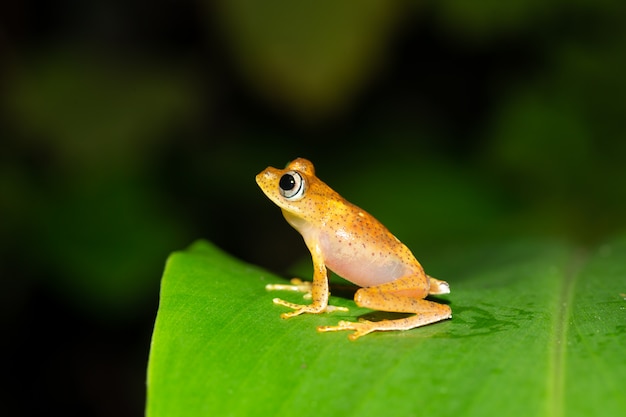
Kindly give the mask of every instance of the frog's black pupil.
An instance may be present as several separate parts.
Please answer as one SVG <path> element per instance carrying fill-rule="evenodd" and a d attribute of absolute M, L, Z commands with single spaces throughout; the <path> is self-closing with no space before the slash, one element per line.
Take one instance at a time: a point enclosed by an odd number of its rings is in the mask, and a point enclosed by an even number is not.
<path fill-rule="evenodd" d="M 293 176 L 289 174 L 286 174 L 281 177 L 279 184 L 280 188 L 286 191 L 288 191 L 294 188 L 296 182 Z"/>

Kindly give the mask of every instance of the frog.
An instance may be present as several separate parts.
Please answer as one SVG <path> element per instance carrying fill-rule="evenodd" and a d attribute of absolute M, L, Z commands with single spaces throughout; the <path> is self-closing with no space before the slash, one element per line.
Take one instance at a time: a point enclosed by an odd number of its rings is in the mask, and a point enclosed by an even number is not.
<path fill-rule="evenodd" d="M 313 278 L 311 283 L 297 278 L 291 280 L 292 285 L 270 284 L 265 287 L 269 290 L 290 290 L 306 292 L 311 304 L 297 304 L 274 297 L 273 303 L 293 310 L 281 314 L 281 318 L 286 319 L 305 314 L 317 314 L 346 309 L 329 305 L 329 269 L 358 287 L 354 295 L 354 301 L 357 306 L 378 311 L 406 314 L 399 318 L 388 318 L 380 320 L 339 321 L 335 326 L 317 326 L 318 332 L 353 331 L 348 337 L 353 340 L 376 331 L 408 330 L 452 318 L 452 312 L 449 305 L 425 299 L 430 295 L 449 294 L 450 288 L 449 283 L 427 275 L 413 253 L 379 221 L 366 211 L 349 202 L 316 176 L 314 164 L 305 158 L 296 158 L 283 169 L 268 167 L 256 176 L 256 182 L 266 196 L 280 208 L 286 221 L 300 233 L 311 255 L 313 266 Z"/>

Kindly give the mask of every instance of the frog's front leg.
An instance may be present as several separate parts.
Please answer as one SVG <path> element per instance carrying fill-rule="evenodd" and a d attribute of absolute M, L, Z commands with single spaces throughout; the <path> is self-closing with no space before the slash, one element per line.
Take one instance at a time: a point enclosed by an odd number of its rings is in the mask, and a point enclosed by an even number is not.
<path fill-rule="evenodd" d="M 325 312 L 338 311 L 336 310 L 347 311 L 347 308 L 328 305 L 329 293 L 330 295 L 327 274 L 327 270 L 320 250 L 316 246 L 310 249 L 312 257 L 314 269 L 313 283 L 304 282 L 298 279 L 294 279 L 291 281 L 293 285 L 282 286 L 278 285 L 274 286 L 266 286 L 266 289 L 281 289 L 310 292 L 312 303 L 308 305 L 295 304 L 278 298 L 274 298 L 273 303 L 291 308 L 295 311 L 281 314 L 281 318 L 285 319 L 305 313 L 311 313 L 315 314 Z"/>
<path fill-rule="evenodd" d="M 267 284 L 265 288 L 269 291 L 291 291 L 304 293 L 303 298 L 307 300 L 312 299 L 312 283 L 309 281 L 304 281 L 299 278 L 292 278 L 290 281 L 291 285 L 283 284 Z M 300 305 L 290 303 L 275 297 L 272 302 L 281 305 L 286 305 L 294 309 L 300 306 Z M 342 311 L 347 312 L 348 308 L 339 306 L 327 305 L 325 311 L 326 312 Z"/>
<path fill-rule="evenodd" d="M 355 295 L 355 301 L 358 306 L 376 310 L 394 312 L 415 313 L 415 315 L 404 318 L 391 320 L 383 320 L 374 322 L 365 320 L 357 322 L 340 321 L 337 326 L 318 326 L 318 331 L 324 332 L 346 330 L 352 330 L 356 331 L 348 337 L 353 340 L 374 331 L 401 330 L 407 330 L 451 318 L 451 308 L 446 305 L 423 299 L 428 293 L 428 289 L 423 289 L 424 285 L 415 286 L 416 282 L 423 281 L 418 277 L 408 276 L 383 285 L 359 289 Z"/>

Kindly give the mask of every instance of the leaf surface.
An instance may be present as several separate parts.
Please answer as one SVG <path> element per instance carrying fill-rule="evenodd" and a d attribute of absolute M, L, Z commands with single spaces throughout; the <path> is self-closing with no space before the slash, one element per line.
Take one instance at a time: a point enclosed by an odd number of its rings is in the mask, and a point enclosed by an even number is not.
<path fill-rule="evenodd" d="M 169 258 L 162 281 L 161 298 L 153 336 L 148 373 L 147 415 L 151 417 L 213 415 L 228 416 L 297 414 L 301 416 L 338 415 L 346 416 L 475 415 L 566 416 L 617 415 L 626 408 L 623 385 L 626 368 L 623 353 L 626 349 L 626 240 L 617 240 L 586 253 L 561 242 L 525 241 L 469 248 L 431 260 L 433 274 L 450 282 L 452 293 L 438 300 L 451 303 L 453 319 L 407 332 L 377 332 L 351 343 L 344 332 L 319 334 L 315 329 L 318 325 L 333 325 L 339 320 L 353 320 L 372 311 L 356 307 L 351 298 L 331 297 L 331 304 L 349 307 L 350 311 L 280 320 L 284 308 L 271 303 L 276 296 L 300 303 L 301 294 L 266 292 L 265 283 L 284 283 L 284 279 L 232 258 L 203 240 Z"/>

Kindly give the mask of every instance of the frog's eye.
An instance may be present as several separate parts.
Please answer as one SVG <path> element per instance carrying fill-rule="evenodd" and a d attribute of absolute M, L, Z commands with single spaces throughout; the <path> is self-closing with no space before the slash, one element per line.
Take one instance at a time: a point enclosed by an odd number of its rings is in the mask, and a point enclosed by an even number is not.
<path fill-rule="evenodd" d="M 295 171 L 289 171 L 280 178 L 279 185 L 280 192 L 282 196 L 289 200 L 296 200 L 300 199 L 303 195 L 305 187 L 305 181 L 299 173 Z"/>

